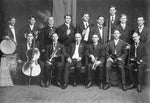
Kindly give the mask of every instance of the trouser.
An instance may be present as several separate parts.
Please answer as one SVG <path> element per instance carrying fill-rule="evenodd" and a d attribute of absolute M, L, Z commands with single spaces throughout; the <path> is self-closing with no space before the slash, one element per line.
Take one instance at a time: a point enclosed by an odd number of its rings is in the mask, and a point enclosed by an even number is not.
<path fill-rule="evenodd" d="M 96 70 L 92 70 L 92 68 L 93 64 L 89 64 L 88 67 L 88 80 L 91 81 L 92 81 L 94 76 L 94 72 L 98 70 L 99 72 L 99 81 L 102 82 L 103 80 L 103 78 L 104 74 L 103 76 L 104 72 L 104 68 L 103 64 L 98 65 L 96 68 Z"/>
<path fill-rule="evenodd" d="M 48 81 L 50 79 L 51 73 L 53 70 L 54 69 L 56 69 L 57 73 L 57 80 L 60 81 L 61 81 L 61 79 L 63 71 L 63 64 L 60 62 L 54 61 L 56 62 L 52 62 L 52 65 L 46 62 L 45 65 L 44 72 L 43 70 L 44 77 L 44 81 Z"/>
<path fill-rule="evenodd" d="M 77 77 L 78 70 L 79 72 L 82 66 L 82 62 L 81 61 L 77 62 L 78 61 L 72 61 L 72 63 L 66 63 L 65 67 L 64 80 L 65 83 L 69 83 L 69 79 L 71 67 L 75 67 L 73 71 L 73 79 L 76 83 Z"/>
<path fill-rule="evenodd" d="M 106 82 L 109 83 L 110 83 L 110 79 L 111 75 L 112 65 L 114 65 L 112 62 L 108 61 L 106 63 Z M 119 68 L 119 70 L 121 73 L 122 84 L 125 84 L 126 83 L 125 76 L 125 71 L 122 63 L 118 62 L 120 63 L 114 64 L 118 66 L 117 67 Z"/>
<path fill-rule="evenodd" d="M 131 78 L 132 83 L 133 82 L 137 82 L 139 84 L 143 84 L 143 78 L 145 65 L 143 64 L 131 63 L 130 62 L 129 67 L 132 68 L 134 69 L 132 70 L 137 69 L 137 79 L 135 78 L 134 73 L 136 71 L 129 70 L 129 71 Z"/>

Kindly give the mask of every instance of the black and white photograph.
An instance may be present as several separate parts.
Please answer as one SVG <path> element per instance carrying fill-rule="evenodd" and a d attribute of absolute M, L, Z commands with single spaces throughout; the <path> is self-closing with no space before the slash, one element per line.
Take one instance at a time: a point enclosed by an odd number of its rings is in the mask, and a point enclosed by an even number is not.
<path fill-rule="evenodd" d="M 0 103 L 150 103 L 150 0 L 0 0 Z"/>

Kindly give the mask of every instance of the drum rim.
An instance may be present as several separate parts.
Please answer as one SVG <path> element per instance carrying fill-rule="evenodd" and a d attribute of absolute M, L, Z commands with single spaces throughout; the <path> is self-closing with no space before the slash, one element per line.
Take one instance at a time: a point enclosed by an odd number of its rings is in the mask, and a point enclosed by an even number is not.
<path fill-rule="evenodd" d="M 0 49 L 3 54 L 13 54 L 16 50 L 16 45 L 17 45 L 15 41 L 12 39 L 5 39 L 1 41 L 0 45 Z M 14 50 L 13 50 L 8 53 L 3 49 L 2 50 L 2 45 L 4 41 L 10 41 L 15 44 L 14 48 L 15 46 Z"/>

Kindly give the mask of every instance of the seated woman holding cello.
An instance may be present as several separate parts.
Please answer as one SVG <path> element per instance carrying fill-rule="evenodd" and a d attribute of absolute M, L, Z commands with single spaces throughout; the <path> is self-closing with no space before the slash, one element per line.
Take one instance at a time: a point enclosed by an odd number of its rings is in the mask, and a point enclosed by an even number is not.
<path fill-rule="evenodd" d="M 64 46 L 58 42 L 58 38 L 59 38 L 57 33 L 53 33 L 51 36 L 52 40 L 52 43 L 46 47 L 45 59 L 45 63 L 44 74 L 45 78 L 44 79 L 45 87 L 49 87 L 49 86 L 51 82 L 51 78 L 53 69 L 56 70 L 57 75 L 56 80 L 57 78 L 57 86 L 62 87 L 61 80 L 62 75 L 63 71 L 64 61 L 64 57 L 66 54 L 66 52 Z"/>
<path fill-rule="evenodd" d="M 18 52 L 19 54 L 19 58 L 18 62 L 20 63 L 23 62 L 22 71 L 22 73 L 28 77 L 29 77 L 29 86 L 31 82 L 31 77 L 33 77 L 40 75 L 40 77 L 41 79 L 43 76 L 39 74 L 41 73 L 42 74 L 41 72 L 44 67 L 44 63 L 40 60 L 39 61 L 40 55 L 40 53 L 38 49 L 39 47 L 37 42 L 36 41 L 36 37 L 33 36 L 36 34 L 34 34 L 30 32 L 31 33 L 26 33 L 25 38 L 26 38 L 26 42 L 23 43 L 17 46 L 19 46 Z"/>

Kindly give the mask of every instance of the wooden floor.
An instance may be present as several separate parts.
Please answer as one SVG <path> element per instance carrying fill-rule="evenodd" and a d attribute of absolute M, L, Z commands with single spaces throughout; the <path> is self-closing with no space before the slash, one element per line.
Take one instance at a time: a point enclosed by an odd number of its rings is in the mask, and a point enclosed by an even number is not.
<path fill-rule="evenodd" d="M 107 90 L 102 90 L 100 89 L 96 86 L 95 85 L 88 89 L 84 89 L 86 88 L 82 85 L 78 85 L 77 87 L 73 87 L 70 85 L 65 89 L 64 90 L 58 87 L 53 85 L 48 88 L 43 88 L 37 85 L 31 85 L 30 87 L 25 85 L 17 85 L 13 87 L 0 87 L 0 103 L 150 103 L 149 99 L 150 97 L 150 89 L 148 86 L 144 88 L 143 92 L 142 93 L 138 93 L 136 90 L 136 89 L 129 90 L 124 92 L 123 90 L 118 87 L 112 87 Z"/>

